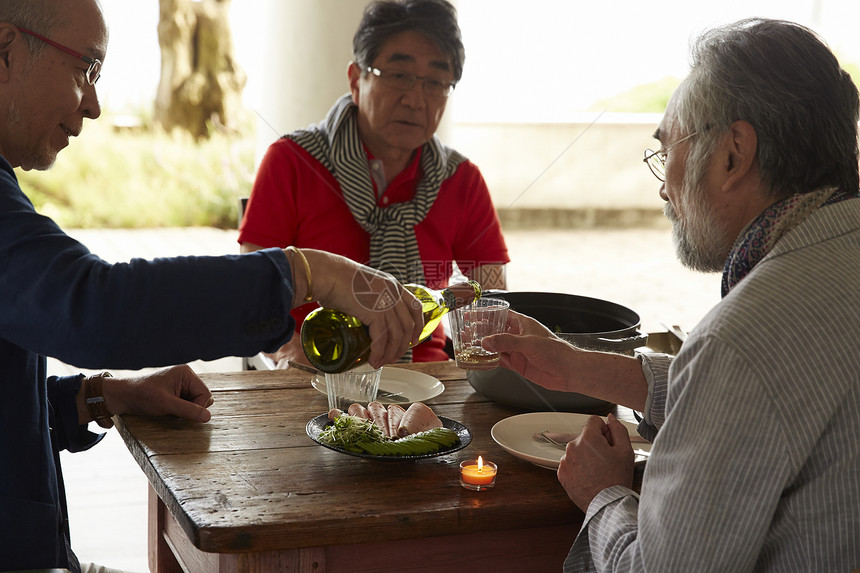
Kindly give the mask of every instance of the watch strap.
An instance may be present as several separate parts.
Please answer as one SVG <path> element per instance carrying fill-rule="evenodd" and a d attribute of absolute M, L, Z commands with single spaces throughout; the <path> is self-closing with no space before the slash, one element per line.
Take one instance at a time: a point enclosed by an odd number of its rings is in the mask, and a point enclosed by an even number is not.
<path fill-rule="evenodd" d="M 88 412 L 93 420 L 100 426 L 107 429 L 113 427 L 112 415 L 106 407 L 102 393 L 102 385 L 104 378 L 113 376 L 108 372 L 104 372 L 88 377 L 85 381 L 86 386 L 85 390 L 86 404 Z"/>

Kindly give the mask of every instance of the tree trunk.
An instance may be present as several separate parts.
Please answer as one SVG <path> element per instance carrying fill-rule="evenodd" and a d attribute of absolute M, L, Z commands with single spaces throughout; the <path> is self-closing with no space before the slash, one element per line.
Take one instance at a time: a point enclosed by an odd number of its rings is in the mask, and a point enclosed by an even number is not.
<path fill-rule="evenodd" d="M 246 81 L 245 74 L 234 60 L 232 39 L 229 22 L 230 0 L 160 0 L 160 17 L 158 31 L 162 59 L 160 80 L 155 103 L 155 121 L 166 130 L 184 129 L 198 139 L 208 137 L 213 128 L 235 128 L 241 106 L 241 94 Z"/>

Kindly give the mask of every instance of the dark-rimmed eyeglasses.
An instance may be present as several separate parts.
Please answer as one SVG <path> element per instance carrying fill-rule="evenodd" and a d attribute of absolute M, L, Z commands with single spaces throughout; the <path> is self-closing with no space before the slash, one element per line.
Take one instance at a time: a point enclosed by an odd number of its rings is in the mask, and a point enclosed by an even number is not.
<path fill-rule="evenodd" d="M 412 90 L 417 81 L 421 81 L 424 94 L 429 97 L 439 98 L 443 98 L 447 97 L 456 84 L 431 77 L 424 76 L 424 77 L 404 72 L 388 71 L 384 71 L 374 67 L 370 66 L 364 70 L 379 78 L 383 85 L 401 91 L 407 91 Z"/>
<path fill-rule="evenodd" d="M 98 59 L 91 58 L 72 49 L 56 42 L 44 36 L 24 28 L 18 27 L 19 31 L 38 39 L 56 48 L 81 60 L 88 65 L 86 72 L 86 80 L 89 85 L 94 85 L 100 77 L 102 62 Z"/>
<path fill-rule="evenodd" d="M 665 162 L 667 157 L 668 151 L 677 145 L 689 139 L 698 134 L 698 132 L 694 132 L 685 136 L 668 146 L 655 151 L 649 149 L 645 149 L 643 162 L 647 164 L 650 170 L 659 181 L 665 182 Z"/>

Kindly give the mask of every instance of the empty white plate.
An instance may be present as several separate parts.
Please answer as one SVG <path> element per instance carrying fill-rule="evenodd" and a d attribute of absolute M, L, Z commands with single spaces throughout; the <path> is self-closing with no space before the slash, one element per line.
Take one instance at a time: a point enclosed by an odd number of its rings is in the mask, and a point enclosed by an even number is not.
<path fill-rule="evenodd" d="M 498 444 L 511 454 L 541 467 L 554 470 L 558 468 L 559 462 L 564 452 L 562 449 L 534 438 L 534 434 L 541 431 L 578 434 L 590 416 L 586 414 L 559 412 L 533 412 L 510 417 L 496 423 L 491 430 L 491 436 Z M 651 444 L 634 442 L 633 449 L 650 453 Z M 639 437 L 635 424 L 622 421 L 632 437 Z"/>

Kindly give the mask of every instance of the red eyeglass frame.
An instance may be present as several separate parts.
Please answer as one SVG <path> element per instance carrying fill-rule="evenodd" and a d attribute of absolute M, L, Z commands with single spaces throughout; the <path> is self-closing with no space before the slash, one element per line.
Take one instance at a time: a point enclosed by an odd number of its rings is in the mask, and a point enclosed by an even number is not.
<path fill-rule="evenodd" d="M 81 60 L 89 66 L 86 72 L 86 77 L 88 84 L 93 85 L 97 82 L 100 77 L 100 72 L 102 63 L 99 59 L 95 59 L 87 56 L 68 47 L 58 43 L 42 35 L 22 27 L 16 27 L 19 31 L 38 39 L 56 48 Z"/>

